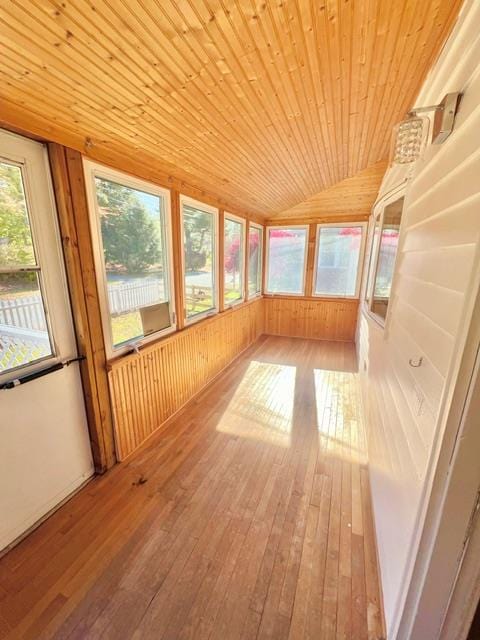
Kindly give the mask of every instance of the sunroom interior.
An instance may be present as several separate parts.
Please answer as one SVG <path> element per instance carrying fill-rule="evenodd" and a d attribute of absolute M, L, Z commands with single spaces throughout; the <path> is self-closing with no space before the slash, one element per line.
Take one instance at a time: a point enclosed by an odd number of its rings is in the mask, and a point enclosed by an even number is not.
<path fill-rule="evenodd" d="M 0 640 L 26 639 L 393 640 L 473 640 L 478 637 L 480 585 L 480 375 L 480 31 L 480 4 L 474 0 L 250 0 L 7 0 L 0 9 Z"/>

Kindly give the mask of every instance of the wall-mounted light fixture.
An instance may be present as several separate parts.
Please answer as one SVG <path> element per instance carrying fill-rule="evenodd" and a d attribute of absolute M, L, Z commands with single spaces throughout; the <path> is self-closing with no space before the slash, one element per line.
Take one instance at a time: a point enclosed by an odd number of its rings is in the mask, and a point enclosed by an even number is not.
<path fill-rule="evenodd" d="M 391 164 L 407 164 L 417 160 L 427 141 L 430 121 L 428 117 L 418 115 L 434 111 L 432 137 L 431 144 L 440 144 L 444 142 L 453 130 L 454 123 L 461 97 L 461 93 L 448 93 L 438 105 L 415 108 L 407 114 L 408 118 L 396 125 L 394 129 L 391 152 Z"/>
<path fill-rule="evenodd" d="M 420 155 L 426 141 L 428 135 L 429 119 L 424 117 L 419 117 L 412 114 L 405 120 L 397 124 L 394 128 L 392 141 L 391 160 L 392 164 L 406 164 L 415 162 Z"/>

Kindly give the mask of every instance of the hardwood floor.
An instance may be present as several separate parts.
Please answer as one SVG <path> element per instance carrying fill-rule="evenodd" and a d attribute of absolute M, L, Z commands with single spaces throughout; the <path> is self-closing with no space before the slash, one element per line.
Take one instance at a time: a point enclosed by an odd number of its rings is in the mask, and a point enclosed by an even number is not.
<path fill-rule="evenodd" d="M 380 639 L 383 631 L 370 498 L 353 345 L 289 338 L 263 337 L 131 458 L 88 485 L 0 561 L 0 638 L 113 639 L 208 639 Z"/>

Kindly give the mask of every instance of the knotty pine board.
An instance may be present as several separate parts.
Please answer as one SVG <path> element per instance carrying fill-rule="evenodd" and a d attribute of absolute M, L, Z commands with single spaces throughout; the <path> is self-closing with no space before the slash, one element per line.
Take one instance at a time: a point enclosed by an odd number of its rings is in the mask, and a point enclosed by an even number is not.
<path fill-rule="evenodd" d="M 190 327 L 143 349 L 139 354 L 132 354 L 112 362 L 110 366 L 109 379 L 114 417 L 116 446 L 118 459 L 123 460 L 151 435 L 158 428 L 224 369 L 237 356 L 254 342 L 264 332 L 263 299 L 257 299 L 236 309 L 220 314 Z"/>
<path fill-rule="evenodd" d="M 319 339 L 325 340 L 354 342 L 355 338 L 358 308 L 358 300 L 314 298 L 293 298 L 276 296 L 271 298 L 265 297 L 265 330 L 266 334 Z"/>

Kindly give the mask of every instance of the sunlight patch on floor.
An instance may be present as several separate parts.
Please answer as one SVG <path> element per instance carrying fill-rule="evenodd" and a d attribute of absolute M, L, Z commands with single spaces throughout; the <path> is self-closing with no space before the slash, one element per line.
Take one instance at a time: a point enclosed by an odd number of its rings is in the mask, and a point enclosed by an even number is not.
<path fill-rule="evenodd" d="M 290 445 L 290 434 L 293 421 L 296 375 L 296 367 L 292 366 L 253 361 L 249 365 L 229 404 L 217 426 L 217 430 L 227 433 L 259 440 L 286 447 Z"/>
<path fill-rule="evenodd" d="M 365 442 L 361 417 L 361 408 L 359 390 L 358 374 L 354 373 L 319 369 L 314 369 L 313 374 L 314 378 L 317 424 L 320 445 L 324 451 L 334 454 L 348 461 L 354 461 L 362 464 L 366 461 L 365 448 Z"/>

